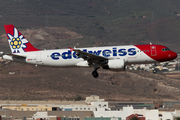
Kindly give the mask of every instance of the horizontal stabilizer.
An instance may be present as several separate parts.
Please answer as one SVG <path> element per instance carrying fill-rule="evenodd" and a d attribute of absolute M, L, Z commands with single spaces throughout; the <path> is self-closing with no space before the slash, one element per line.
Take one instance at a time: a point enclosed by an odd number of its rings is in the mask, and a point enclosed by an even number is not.
<path fill-rule="evenodd" d="M 24 58 L 25 60 L 26 56 L 22 55 L 11 54 L 7 54 L 5 55 L 11 56 L 15 58 L 19 58 L 20 59 Z"/>

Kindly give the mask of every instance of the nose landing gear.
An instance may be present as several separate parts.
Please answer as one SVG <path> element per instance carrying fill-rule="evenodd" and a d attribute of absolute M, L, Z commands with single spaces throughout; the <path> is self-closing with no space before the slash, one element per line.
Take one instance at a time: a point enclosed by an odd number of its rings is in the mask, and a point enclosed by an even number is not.
<path fill-rule="evenodd" d="M 156 74 L 157 72 L 156 68 L 155 70 L 154 68 L 153 73 Z"/>

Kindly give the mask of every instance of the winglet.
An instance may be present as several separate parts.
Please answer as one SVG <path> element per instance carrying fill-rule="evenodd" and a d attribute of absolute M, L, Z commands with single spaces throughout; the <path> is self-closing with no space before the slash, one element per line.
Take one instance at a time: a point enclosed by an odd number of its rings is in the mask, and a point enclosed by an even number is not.
<path fill-rule="evenodd" d="M 71 52 L 75 50 L 74 49 L 70 47 L 69 48 Z"/>

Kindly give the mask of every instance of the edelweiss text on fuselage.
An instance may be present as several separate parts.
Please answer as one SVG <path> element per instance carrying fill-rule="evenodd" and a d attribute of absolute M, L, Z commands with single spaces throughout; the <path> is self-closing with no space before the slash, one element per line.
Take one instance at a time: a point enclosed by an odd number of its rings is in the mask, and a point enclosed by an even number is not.
<path fill-rule="evenodd" d="M 136 55 L 136 50 L 135 48 L 131 48 L 127 49 L 123 48 L 117 50 L 117 48 L 115 47 L 113 48 L 111 49 L 113 50 L 108 49 L 102 50 L 98 50 L 90 51 L 92 50 L 83 49 L 83 51 L 89 53 L 99 56 L 101 53 L 103 57 L 110 57 L 112 53 L 112 56 L 124 56 L 128 55 L 132 56 Z M 67 52 L 59 53 L 60 52 L 55 52 L 51 54 L 51 58 L 54 60 L 59 60 L 61 56 L 63 59 L 68 59 L 77 58 L 75 59 L 81 58 L 77 56 L 76 53 L 77 52 L 71 52 L 69 49 Z"/>

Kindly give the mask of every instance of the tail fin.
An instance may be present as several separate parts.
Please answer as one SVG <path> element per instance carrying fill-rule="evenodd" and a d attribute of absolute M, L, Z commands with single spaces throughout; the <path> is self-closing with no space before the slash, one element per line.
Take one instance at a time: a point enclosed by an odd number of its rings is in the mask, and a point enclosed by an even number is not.
<path fill-rule="evenodd" d="M 39 51 L 39 49 L 36 49 L 23 35 L 12 25 L 4 25 L 4 26 L 8 40 L 10 48 L 11 48 L 11 52 L 14 53 L 21 53 L 35 51 Z"/>

